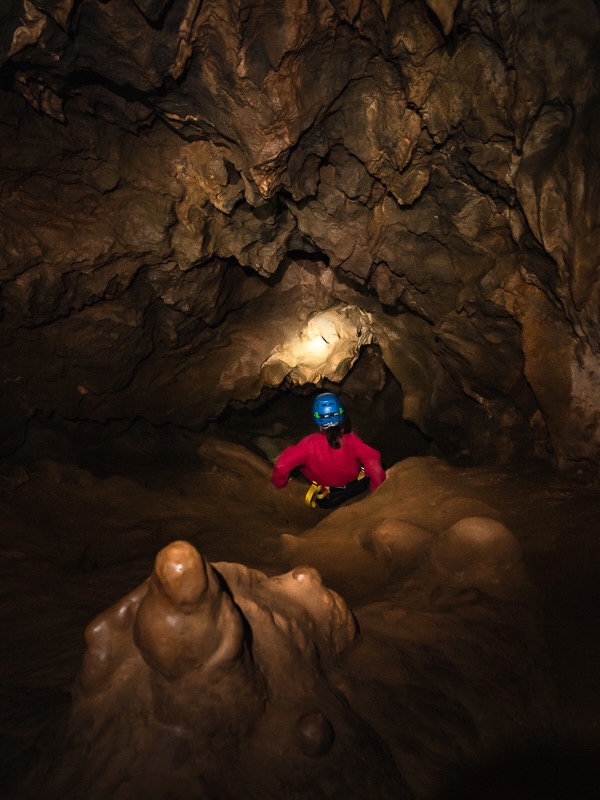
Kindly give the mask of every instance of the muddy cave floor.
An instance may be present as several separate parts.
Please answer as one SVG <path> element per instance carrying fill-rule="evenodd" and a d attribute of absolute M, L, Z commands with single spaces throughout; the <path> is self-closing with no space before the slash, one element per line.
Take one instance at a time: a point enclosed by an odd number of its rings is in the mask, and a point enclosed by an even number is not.
<path fill-rule="evenodd" d="M 69 710 L 71 688 L 83 657 L 85 624 L 149 576 L 157 550 L 175 539 L 189 540 L 209 562 L 233 561 L 276 575 L 291 568 L 281 548 L 282 533 L 299 537 L 336 514 L 344 525 L 344 510 L 329 512 L 308 509 L 303 502 L 305 485 L 298 479 L 279 492 L 269 485 L 270 461 L 237 444 L 207 435 L 164 429 L 153 442 L 138 435 L 75 451 L 58 437 L 39 436 L 2 465 L 0 472 L 2 658 L 0 665 L 0 739 L 3 753 L 0 786 L 12 793 L 36 764 L 48 757 L 49 742 L 56 742 Z M 391 499 L 395 516 L 433 531 L 443 529 L 466 516 L 489 515 L 503 522 L 520 541 L 527 570 L 539 600 L 558 699 L 556 734 L 561 745 L 595 758 L 600 751 L 600 638 L 597 617 L 600 610 L 600 484 L 588 476 L 559 474 L 536 463 L 505 468 L 456 466 L 434 456 L 409 457 L 392 466 L 398 488 Z M 325 584 L 341 594 L 353 610 L 366 608 L 385 597 L 385 586 L 361 572 L 361 565 L 338 557 L 339 537 L 330 551 L 320 542 L 313 558 L 308 544 L 302 556 L 321 571 Z M 353 519 L 361 507 L 368 515 L 371 497 L 353 503 Z"/>

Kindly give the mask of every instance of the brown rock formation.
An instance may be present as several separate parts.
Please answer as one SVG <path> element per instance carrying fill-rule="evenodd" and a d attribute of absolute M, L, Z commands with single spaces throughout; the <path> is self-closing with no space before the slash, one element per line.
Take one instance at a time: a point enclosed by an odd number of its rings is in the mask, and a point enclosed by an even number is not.
<path fill-rule="evenodd" d="M 88 647 L 78 684 L 67 753 L 62 766 L 43 791 L 48 796 L 73 796 L 91 800 L 109 795 L 125 798 L 260 797 L 330 797 L 332 790 L 355 798 L 409 797 L 385 745 L 339 694 L 339 659 L 357 634 L 355 620 L 342 598 L 324 587 L 316 570 L 302 567 L 274 579 L 236 564 L 209 565 L 188 542 L 172 542 L 158 554 L 151 579 L 88 625 L 86 636 Z"/>
<path fill-rule="evenodd" d="M 5 656 L 1 663 L 3 764 L 0 780 L 10 800 L 111 797 L 238 798 L 397 797 L 410 790 L 421 800 L 440 800 L 449 777 L 469 774 L 484 759 L 510 754 L 525 758 L 536 748 L 559 771 L 566 744 L 591 753 L 597 743 L 599 651 L 595 627 L 598 550 L 598 488 L 548 470 L 452 466 L 436 458 L 408 458 L 390 468 L 386 482 L 375 492 L 330 514 L 304 506 L 304 485 L 295 479 L 280 493 L 268 484 L 269 462 L 233 443 L 201 436 L 190 453 L 189 432 L 180 435 L 180 450 L 166 458 L 159 449 L 141 458 L 134 431 L 96 453 L 84 452 L 86 467 L 47 458 L 1 473 L 3 621 Z M 69 710 L 71 685 L 79 670 L 66 745 L 60 723 Z M 566 765 L 570 787 L 583 785 L 585 773 Z M 528 767 L 546 782 L 550 773 L 535 759 Z M 551 782 L 547 797 L 565 795 Z M 172 449 L 174 429 L 162 431 Z"/>
<path fill-rule="evenodd" d="M 316 568 L 298 566 L 276 577 L 232 563 L 209 564 L 189 542 L 174 541 L 158 553 L 151 578 L 89 624 L 86 633 L 87 650 L 78 680 L 66 751 L 37 788 L 45 797 L 104 798 L 157 798 L 318 797 L 395 798 L 429 795 L 450 765 L 489 751 L 509 736 L 515 744 L 552 723 L 552 696 L 530 602 L 532 594 L 517 542 L 508 529 L 494 519 L 467 516 L 439 535 L 391 516 L 384 490 L 365 505 L 349 507 L 302 537 L 283 536 L 284 552 L 296 562 L 304 557 L 347 581 L 351 597 L 385 588 L 383 597 L 356 610 L 361 630 L 342 597 L 325 587 Z M 500 688 L 500 703 L 480 695 L 492 686 Z M 392 471 L 386 484 L 388 500 L 399 477 Z M 348 537 L 348 528 L 356 529 L 357 512 L 362 520 L 362 534 Z M 476 507 L 471 499 L 461 498 L 464 509 Z M 457 503 L 452 518 L 461 513 Z"/>
<path fill-rule="evenodd" d="M 368 316 L 367 340 L 377 343 L 404 396 L 405 416 L 445 447 L 500 461 L 533 452 L 562 464 L 599 460 L 598 207 L 598 5 L 591 0 L 545 2 L 319 1 L 311 4 L 229 0 L 166 2 L 10 0 L 0 18 L 2 231 L 0 248 L 2 292 L 2 422 L 5 453 L 22 441 L 29 418 L 37 412 L 74 420 L 142 417 L 200 428 L 231 401 L 246 403 L 282 381 L 317 382 L 327 374 L 287 362 L 272 371 L 274 355 L 299 333 L 291 321 L 317 310 L 350 305 Z M 327 375 L 337 382 L 352 366 L 356 354 L 333 363 Z"/>

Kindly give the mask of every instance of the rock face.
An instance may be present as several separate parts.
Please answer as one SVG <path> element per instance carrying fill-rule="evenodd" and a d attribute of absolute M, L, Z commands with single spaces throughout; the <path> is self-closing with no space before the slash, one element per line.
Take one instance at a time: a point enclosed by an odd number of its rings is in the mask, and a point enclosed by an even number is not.
<path fill-rule="evenodd" d="M 300 537 L 283 536 L 282 556 L 296 564 L 285 574 L 273 576 L 233 563 L 208 563 L 188 541 L 173 541 L 158 553 L 151 577 L 89 624 L 85 633 L 87 648 L 75 689 L 72 715 L 64 752 L 30 794 L 47 798 L 170 798 L 174 800 L 248 798 L 391 798 L 430 797 L 461 764 L 495 751 L 502 743 L 520 747 L 536 733 L 551 731 L 554 703 L 543 646 L 531 607 L 532 591 L 516 538 L 501 523 L 486 517 L 464 517 L 439 535 L 393 516 L 392 490 L 364 502 L 366 514 L 349 507 Z M 342 597 L 325 586 L 317 569 L 300 565 L 302 558 L 342 572 L 355 595 L 384 585 L 384 595 L 356 609 L 359 624 Z M 351 519 L 362 521 L 360 536 L 352 535 Z M 399 477 L 392 471 L 390 485 Z"/>
<path fill-rule="evenodd" d="M 239 798 L 401 797 L 406 784 L 419 800 L 450 800 L 442 790 L 449 779 L 501 754 L 553 753 L 597 750 L 599 650 L 596 633 L 599 489 L 545 468 L 453 467 L 440 458 L 407 458 L 391 467 L 381 488 L 330 513 L 304 506 L 305 483 L 293 478 L 282 492 L 269 485 L 270 463 L 235 443 L 199 435 L 196 448 L 181 447 L 169 460 L 158 441 L 140 465 L 127 458 L 141 433 L 129 444 L 84 461 L 45 458 L 1 475 L 3 623 L 6 657 L 1 660 L 3 766 L 0 776 L 6 800 L 170 797 L 174 800 Z M 66 748 L 61 723 L 71 704 L 71 688 L 78 673 Z M 173 448 L 173 430 L 164 435 Z"/>
<path fill-rule="evenodd" d="M 363 718 L 351 710 L 335 685 L 340 656 L 356 637 L 356 621 L 341 597 L 324 587 L 315 569 L 299 568 L 274 579 L 236 564 L 209 565 L 188 542 L 177 541 L 160 551 L 151 578 L 90 624 L 86 632 L 88 647 L 76 694 L 69 749 L 60 777 L 43 790 L 47 796 L 70 796 L 90 799 L 110 796 L 125 798 L 217 798 L 312 797 L 393 798 L 410 797 L 384 744 Z"/>
<path fill-rule="evenodd" d="M 533 452 L 562 464 L 600 460 L 600 375 L 598 174 L 599 118 L 597 96 L 600 13 L 596 2 L 502 0 L 465 2 L 318 0 L 309 4 L 265 0 L 145 1 L 9 0 L 0 12 L 0 164 L 2 228 L 0 232 L 2 448 L 7 453 L 22 441 L 30 418 L 37 412 L 71 420 L 145 419 L 200 428 L 229 405 L 258 399 L 264 389 L 340 380 L 350 372 L 364 344 L 377 345 L 403 396 L 405 417 L 443 445 L 485 459 L 505 460 Z M 307 325 L 325 313 L 328 334 L 307 335 Z M 298 344 L 320 337 L 325 347 L 321 360 Z"/>

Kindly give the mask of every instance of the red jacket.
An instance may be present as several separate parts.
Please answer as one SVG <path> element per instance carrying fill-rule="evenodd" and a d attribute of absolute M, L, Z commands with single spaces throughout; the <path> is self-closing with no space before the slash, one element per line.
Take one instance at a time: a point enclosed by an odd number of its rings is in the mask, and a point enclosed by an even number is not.
<path fill-rule="evenodd" d="M 356 479 L 362 465 L 366 475 L 370 479 L 370 489 L 374 490 L 385 480 L 386 474 L 381 465 L 379 452 L 367 445 L 353 432 L 343 434 L 339 449 L 331 448 L 324 433 L 318 432 L 305 437 L 298 443 L 283 450 L 276 461 L 270 480 L 277 488 L 281 488 L 287 484 L 291 471 L 298 466 L 305 477 L 322 485 L 333 486 L 342 486 Z"/>

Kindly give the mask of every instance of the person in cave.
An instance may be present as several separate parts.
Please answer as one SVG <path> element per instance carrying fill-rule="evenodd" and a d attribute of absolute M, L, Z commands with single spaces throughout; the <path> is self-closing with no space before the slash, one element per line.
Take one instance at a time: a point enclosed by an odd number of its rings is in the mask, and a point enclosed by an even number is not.
<path fill-rule="evenodd" d="M 311 483 L 305 498 L 307 504 L 313 507 L 332 509 L 370 489 L 374 492 L 386 478 L 379 452 L 362 441 L 359 436 L 352 432 L 346 413 L 338 397 L 332 393 L 321 393 L 314 399 L 312 411 L 314 420 L 318 428 L 318 432 L 310 434 L 297 443 L 284 449 L 275 462 L 270 480 L 276 488 L 282 488 L 288 483 L 291 472 L 297 468 Z"/>

